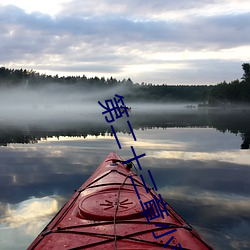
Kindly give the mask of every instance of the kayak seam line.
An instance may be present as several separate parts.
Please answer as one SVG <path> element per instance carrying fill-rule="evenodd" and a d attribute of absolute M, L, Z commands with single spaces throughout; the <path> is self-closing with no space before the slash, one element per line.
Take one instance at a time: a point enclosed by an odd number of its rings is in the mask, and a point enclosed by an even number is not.
<path fill-rule="evenodd" d="M 117 249 L 116 233 L 116 217 L 118 212 L 120 200 L 120 193 L 121 189 L 124 185 L 129 177 L 135 175 L 136 174 L 132 172 L 132 175 L 129 172 L 126 176 L 123 182 L 122 184 L 121 182 L 119 189 L 117 193 L 117 200 L 116 207 L 114 215 L 114 236 L 115 234 L 114 240 L 114 244 L 115 250 Z"/>
<path fill-rule="evenodd" d="M 142 231 L 139 231 L 131 234 L 125 235 L 119 235 L 117 236 L 117 240 L 121 240 L 126 239 L 133 241 L 137 241 L 147 243 L 156 245 L 163 246 L 163 244 L 156 242 L 147 241 L 139 239 L 133 238 L 131 238 L 138 235 L 146 234 L 152 232 L 164 230 L 166 230 L 166 228 L 154 228 L 146 230 Z M 84 248 L 91 247 L 97 245 L 108 243 L 113 241 L 114 235 L 106 234 L 100 234 L 87 232 L 69 231 L 55 231 L 52 233 L 63 233 L 76 234 L 91 235 L 96 236 L 94 235 L 101 236 L 112 237 L 112 239 L 108 239 L 106 240 L 93 243 L 84 246 L 80 246 L 75 248 L 71 248 L 71 250 L 81 249 Z M 181 227 L 175 226 L 173 227 L 168 227 L 167 229 L 179 228 Z M 188 249 L 186 248 L 181 248 L 184 249 Z M 173 246 L 168 246 L 171 247 Z"/>
<path fill-rule="evenodd" d="M 103 222 L 95 223 L 83 225 L 72 226 L 66 227 L 58 227 L 59 230 L 75 228 L 85 227 L 94 226 L 101 226 L 109 224 L 113 224 L 113 222 L 111 221 L 105 221 Z M 148 222 L 146 221 L 137 221 L 123 220 L 119 220 L 115 222 L 117 222 L 117 224 L 148 224 L 149 226 Z M 177 226 L 176 224 L 163 222 L 155 222 L 149 225 L 151 225 L 159 224 L 166 225 L 172 225 L 170 226 L 174 225 Z M 185 228 L 184 226 L 183 228 Z M 181 225 L 180 226 L 181 228 Z"/>
<path fill-rule="evenodd" d="M 117 172 L 117 173 L 122 175 L 126 177 L 127 177 L 127 175 L 115 169 L 113 169 L 109 171 L 104 174 L 96 179 L 90 183 L 84 188 L 83 189 L 83 190 L 88 188 L 92 188 L 90 187 L 96 182 L 105 177 L 111 173 L 113 172 Z M 133 175 L 139 176 L 137 174 L 131 171 L 132 172 L 132 176 Z M 80 193 L 82 189 L 80 189 L 79 191 Z M 129 174 L 131 174 L 130 172 Z"/>
<path fill-rule="evenodd" d="M 84 188 L 78 191 L 81 192 L 87 189 L 92 188 L 104 186 L 107 186 L 120 185 L 120 183 L 113 183 L 109 184 L 111 183 L 108 183 L 104 184 L 100 184 L 92 186 L 86 187 L 88 188 Z M 132 186 L 133 186 L 133 184 L 126 183 L 123 185 Z M 138 185 L 136 186 L 141 186 L 139 185 Z"/>
<path fill-rule="evenodd" d="M 104 177 L 108 175 L 113 171 L 115 170 L 109 170 L 111 171 L 107 172 L 93 181 L 87 185 L 84 189 L 88 188 L 90 186 Z"/>

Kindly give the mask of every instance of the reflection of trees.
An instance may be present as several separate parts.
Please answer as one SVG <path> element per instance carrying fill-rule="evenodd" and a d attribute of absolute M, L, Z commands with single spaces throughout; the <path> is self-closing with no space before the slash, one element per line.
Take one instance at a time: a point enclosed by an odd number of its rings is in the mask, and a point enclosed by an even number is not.
<path fill-rule="evenodd" d="M 103 126 L 86 123 L 82 124 L 70 124 L 64 125 L 66 124 L 61 124 L 55 123 L 57 124 L 48 124 L 47 128 L 45 129 L 38 126 L 30 126 L 26 125 L 25 128 L 18 126 L 9 128 L 9 125 L 0 126 L 0 146 L 6 146 L 12 143 L 18 143 L 22 144 L 37 143 L 40 139 L 45 139 L 56 137 L 59 139 L 60 136 L 77 137 L 86 137 L 89 135 L 96 135 L 94 136 L 104 135 L 107 130 L 107 126 Z M 27 126 L 29 127 L 28 132 L 27 131 Z"/>
<path fill-rule="evenodd" d="M 250 132 L 248 133 L 246 133 L 242 135 L 243 143 L 241 145 L 241 149 L 249 149 L 250 145 Z"/>
<path fill-rule="evenodd" d="M 26 135 L 21 131 L 10 131 L 6 132 L 6 130 L 4 133 L 0 132 L 0 146 L 6 146 L 9 144 L 13 143 L 28 144 L 32 144 L 37 143 L 39 139 L 37 139 L 37 137 L 33 135 Z"/>
<path fill-rule="evenodd" d="M 172 111 L 166 112 L 163 111 L 159 112 L 132 112 L 129 118 L 121 118 L 116 121 L 114 125 L 116 132 L 131 133 L 126 121 L 129 119 L 134 130 L 141 129 L 160 128 L 183 127 L 209 127 L 214 128 L 224 133 L 227 131 L 236 134 L 240 134 L 243 141 L 241 147 L 243 149 L 248 149 L 250 144 L 250 110 L 223 110 L 191 110 L 193 111 L 171 112 Z M 27 125 L 25 130 L 20 127 L 15 129 L 11 129 L 7 126 L 0 126 L 0 146 L 6 146 L 12 143 L 36 143 L 40 140 L 49 138 L 62 136 L 77 137 L 85 137 L 89 135 L 99 136 L 103 136 L 107 133 L 112 135 L 110 125 L 104 121 L 104 117 L 100 114 L 100 120 L 103 121 L 99 123 L 91 122 L 87 123 L 61 124 L 49 124 L 46 129 L 42 129 L 37 126 L 30 126 L 27 133 Z"/>

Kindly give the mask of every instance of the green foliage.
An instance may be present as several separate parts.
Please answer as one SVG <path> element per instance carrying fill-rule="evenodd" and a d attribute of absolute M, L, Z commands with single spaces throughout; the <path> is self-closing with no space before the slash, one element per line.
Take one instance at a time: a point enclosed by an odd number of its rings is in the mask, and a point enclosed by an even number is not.
<path fill-rule="evenodd" d="M 96 89 L 101 90 L 113 90 L 117 87 L 122 90 L 124 97 L 129 101 L 140 101 L 159 102 L 188 101 L 209 103 L 209 105 L 218 105 L 230 103 L 250 103 L 250 64 L 245 62 L 242 66 L 244 73 L 241 81 L 235 80 L 229 83 L 223 82 L 213 86 L 195 85 L 190 86 L 180 85 L 154 85 L 150 83 L 135 83 L 129 78 L 121 81 L 112 77 L 105 79 L 104 77 L 100 78 L 96 77 L 87 78 L 85 75 L 79 76 L 64 76 L 60 77 L 57 75 L 54 76 L 38 73 L 32 70 L 14 69 L 10 69 L 3 67 L 0 68 L 0 87 L 13 87 L 20 86 L 26 88 L 34 88 L 54 84 L 61 84 L 68 85 L 79 88 L 82 90 L 87 91 Z"/>
<path fill-rule="evenodd" d="M 242 66 L 244 73 L 242 78 L 244 82 L 248 82 L 249 84 L 250 80 L 250 64 L 249 63 L 245 63 L 243 64 L 242 65 Z"/>
<path fill-rule="evenodd" d="M 243 80 L 242 81 L 236 80 L 232 81 L 229 83 L 225 82 L 215 85 L 212 90 L 209 97 L 209 103 L 211 104 L 218 105 L 223 104 L 223 105 L 227 104 L 238 103 L 250 103 L 250 64 L 245 62 L 242 66 L 244 73 L 242 78 Z"/>

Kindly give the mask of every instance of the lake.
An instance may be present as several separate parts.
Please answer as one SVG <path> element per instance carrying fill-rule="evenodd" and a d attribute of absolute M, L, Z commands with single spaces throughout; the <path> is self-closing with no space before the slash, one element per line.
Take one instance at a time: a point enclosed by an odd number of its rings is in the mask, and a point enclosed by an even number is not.
<path fill-rule="evenodd" d="M 250 109 L 201 109 L 191 106 L 179 105 L 143 106 L 134 104 L 129 117 L 122 117 L 116 120 L 113 125 L 122 148 L 119 149 L 109 123 L 107 123 L 101 109 L 87 109 L 82 112 L 71 110 L 56 111 L 51 107 L 32 107 L 23 115 L 11 116 L 11 112 L 0 118 L 0 233 L 1 249 L 26 249 L 34 239 L 79 186 L 88 178 L 104 158 L 112 151 L 116 151 L 123 159 L 127 160 L 133 157 L 130 146 L 134 147 L 136 154 L 147 154 L 140 161 L 143 171 L 151 170 L 159 192 L 168 203 L 198 231 L 208 243 L 216 249 L 250 249 L 250 113 Z M 127 123 L 129 119 L 137 140 L 135 142 Z M 151 183 L 145 173 L 146 182 Z M 30 116 L 25 115 L 30 112 Z"/>

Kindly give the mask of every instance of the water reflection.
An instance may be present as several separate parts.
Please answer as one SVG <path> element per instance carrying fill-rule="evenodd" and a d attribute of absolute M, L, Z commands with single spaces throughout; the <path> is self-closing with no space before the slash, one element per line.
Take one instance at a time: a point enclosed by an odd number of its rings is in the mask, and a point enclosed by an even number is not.
<path fill-rule="evenodd" d="M 46 224 L 48 220 L 52 218 L 62 205 L 59 201 L 61 200 L 60 197 L 51 196 L 51 197 L 36 198 L 32 198 L 28 199 L 16 204 L 3 204 L 4 208 L 3 213 L 0 219 L 0 235 L 1 249 L 22 249 L 30 244 L 30 239 L 36 237 L 38 230 L 42 230 Z"/>
<path fill-rule="evenodd" d="M 134 130 L 156 128 L 173 128 L 177 127 L 181 128 L 208 127 L 216 129 L 223 133 L 227 131 L 241 136 L 242 140 L 239 145 L 239 148 L 244 149 L 248 149 L 250 144 L 250 109 L 240 110 L 187 110 L 183 109 L 171 110 L 160 109 L 160 110 L 143 110 L 135 108 L 129 118 Z M 25 144 L 30 143 L 36 143 L 40 140 L 50 138 L 55 136 L 59 138 L 61 136 L 82 137 L 86 137 L 89 135 L 99 136 L 108 133 L 112 134 L 109 124 L 107 124 L 101 113 L 88 113 L 83 115 L 82 113 L 76 116 L 72 120 L 50 119 L 35 121 L 18 120 L 18 122 L 14 120 L 5 121 L 0 123 L 0 145 L 6 146 L 12 143 L 21 143 Z M 115 123 L 116 131 L 126 133 L 130 133 L 130 131 L 124 119 L 118 119 Z"/>
<path fill-rule="evenodd" d="M 22 144 L 12 143 L 16 133 L 20 135 L 24 134 L 23 130 L 1 131 L 1 137 L 4 133 L 8 147 L 1 147 L 0 152 L 0 232 L 1 249 L 25 249 L 53 215 L 81 184 L 88 178 L 98 165 L 110 151 L 117 151 L 125 160 L 132 157 L 130 146 L 133 145 L 137 154 L 147 153 L 140 161 L 144 171 L 151 170 L 159 191 L 170 204 L 189 222 L 217 249 L 250 249 L 250 200 L 249 196 L 250 190 L 249 184 L 250 174 L 250 155 L 248 150 L 239 150 L 242 140 L 241 131 L 247 131 L 249 126 L 238 126 L 230 124 L 233 118 L 228 119 L 227 125 L 216 127 L 215 117 L 208 119 L 207 114 L 195 115 L 190 114 L 181 118 L 181 114 L 169 114 L 163 117 L 153 115 L 149 120 L 146 114 L 136 117 L 131 117 L 131 121 L 137 140 L 135 142 L 124 121 L 114 124 L 123 149 L 119 150 L 115 138 L 111 135 L 107 124 L 99 125 L 95 123 L 91 126 L 79 123 L 72 124 L 60 124 L 56 128 L 52 123 L 47 129 L 39 127 L 31 127 L 25 132 L 38 142 L 34 144 Z M 221 120 L 226 117 L 216 117 Z M 147 175 L 143 174 L 149 183 Z"/>
<path fill-rule="evenodd" d="M 1 223 L 7 225 L 7 224 L 12 228 L 20 227 L 21 226 L 28 223 L 30 224 L 31 221 L 35 222 L 36 220 L 41 223 L 42 218 L 47 217 L 53 214 L 58 211 L 59 207 L 58 208 L 58 203 L 55 197 L 51 196 L 52 197 L 35 198 L 31 198 L 17 204 L 8 204 L 5 208 L 5 214 L 4 218 L 0 220 Z M 26 228 L 25 232 L 30 234 L 31 233 L 30 228 Z"/>

